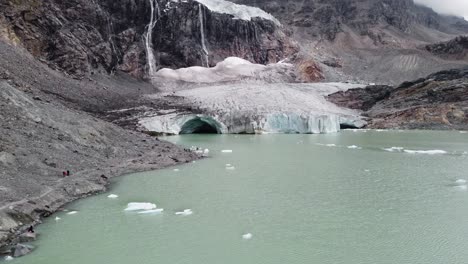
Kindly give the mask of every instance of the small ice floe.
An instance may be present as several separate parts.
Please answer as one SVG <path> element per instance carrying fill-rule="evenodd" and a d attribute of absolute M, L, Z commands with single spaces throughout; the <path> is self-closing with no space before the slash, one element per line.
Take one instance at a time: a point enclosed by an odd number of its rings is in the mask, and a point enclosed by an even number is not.
<path fill-rule="evenodd" d="M 79 213 L 76 211 L 71 211 L 66 214 L 68 215 L 73 215 Z"/>
<path fill-rule="evenodd" d="M 320 146 L 333 147 L 337 147 L 337 145 L 335 144 L 328 144 L 316 143 L 316 145 Z"/>
<path fill-rule="evenodd" d="M 459 131 L 459 133 L 463 134 L 467 134 L 468 132 L 468 131 Z"/>
<path fill-rule="evenodd" d="M 404 151 L 405 153 L 414 154 L 421 154 L 436 155 L 447 154 L 447 152 L 443 150 L 409 150 L 405 149 Z"/>
<path fill-rule="evenodd" d="M 159 208 L 159 209 L 146 210 L 138 212 L 138 214 L 159 214 L 163 212 L 164 210 L 163 208 Z"/>
<path fill-rule="evenodd" d="M 250 233 L 245 233 L 247 234 L 242 235 L 242 239 L 247 240 L 248 240 L 252 239 L 253 235 Z"/>
<path fill-rule="evenodd" d="M 388 130 L 383 129 L 377 129 L 374 131 L 379 132 L 384 132 Z"/>
<path fill-rule="evenodd" d="M 134 202 L 132 203 L 128 203 L 127 208 L 123 210 L 126 211 L 134 211 L 149 210 L 153 210 L 157 208 L 156 204 L 152 203 L 146 203 Z"/>
<path fill-rule="evenodd" d="M 193 214 L 193 211 L 190 209 L 185 209 L 185 210 L 178 212 L 175 213 L 175 215 L 177 215 L 188 216 Z"/>
<path fill-rule="evenodd" d="M 205 157 L 207 157 L 208 156 L 210 151 L 208 150 L 210 149 L 205 149 L 203 152 L 202 156 Z"/>
<path fill-rule="evenodd" d="M 346 147 L 349 149 L 361 149 L 363 148 L 355 145 L 351 145 L 351 146 Z"/>
<path fill-rule="evenodd" d="M 226 170 L 235 170 L 235 167 L 233 166 L 226 166 Z"/>
<path fill-rule="evenodd" d="M 181 170 L 177 169 L 173 169 L 174 172 L 179 172 Z"/>
<path fill-rule="evenodd" d="M 6 261 L 10 261 L 14 259 L 12 256 L 7 256 L 3 259 Z"/>
<path fill-rule="evenodd" d="M 401 152 L 405 149 L 402 147 L 392 147 L 390 148 L 384 148 L 383 150 L 390 152 Z"/>
<path fill-rule="evenodd" d="M 366 172 L 370 172 L 370 170 L 368 169 L 363 170 Z"/>
<path fill-rule="evenodd" d="M 114 194 L 109 194 L 111 195 L 106 196 L 111 199 L 115 199 L 119 197 L 118 195 Z"/>
<path fill-rule="evenodd" d="M 59 217 L 55 217 L 55 221 L 60 221 L 62 219 Z"/>
<path fill-rule="evenodd" d="M 233 153 L 233 150 L 223 150 L 220 152 L 225 153 Z"/>
<path fill-rule="evenodd" d="M 455 182 L 455 184 L 459 186 L 460 185 L 466 185 L 467 184 L 467 180 L 463 179 L 457 179 Z"/>

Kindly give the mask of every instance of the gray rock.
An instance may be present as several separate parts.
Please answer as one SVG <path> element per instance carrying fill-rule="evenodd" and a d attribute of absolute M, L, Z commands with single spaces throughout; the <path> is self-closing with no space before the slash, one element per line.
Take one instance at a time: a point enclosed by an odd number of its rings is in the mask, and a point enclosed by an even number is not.
<path fill-rule="evenodd" d="M 30 245 L 22 244 L 17 244 L 16 246 L 12 247 L 12 256 L 15 257 L 15 258 L 24 256 L 30 253 L 34 250 L 34 247 Z"/>

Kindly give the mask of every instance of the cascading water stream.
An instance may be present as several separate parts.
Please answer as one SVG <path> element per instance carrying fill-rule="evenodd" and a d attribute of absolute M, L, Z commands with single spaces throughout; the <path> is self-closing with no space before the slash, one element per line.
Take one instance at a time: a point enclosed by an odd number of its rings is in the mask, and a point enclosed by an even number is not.
<path fill-rule="evenodd" d="M 158 0 L 149 0 L 151 9 L 151 16 L 150 21 L 147 27 L 147 31 L 145 41 L 146 50 L 147 54 L 147 61 L 149 69 L 149 77 L 152 78 L 155 76 L 157 67 L 156 64 L 156 60 L 153 48 L 152 41 L 153 29 L 155 28 L 156 24 L 157 23 L 160 16 L 160 12 L 159 5 L 157 1 Z"/>
<path fill-rule="evenodd" d="M 200 29 L 201 39 L 202 51 L 206 65 L 205 64 L 204 66 L 202 61 L 202 64 L 203 66 L 209 67 L 209 52 L 206 46 L 205 40 L 204 23 L 204 18 L 203 13 L 202 6 L 199 2 L 199 17 Z"/>

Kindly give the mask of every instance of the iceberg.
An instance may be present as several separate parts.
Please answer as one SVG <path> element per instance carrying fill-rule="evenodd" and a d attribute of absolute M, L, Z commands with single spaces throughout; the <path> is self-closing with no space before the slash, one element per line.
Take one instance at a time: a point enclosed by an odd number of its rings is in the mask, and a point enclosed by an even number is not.
<path fill-rule="evenodd" d="M 253 235 L 251 233 L 247 233 L 243 235 L 242 234 L 242 238 L 245 240 L 249 240 L 253 238 Z"/>
<path fill-rule="evenodd" d="M 138 214 L 159 214 L 163 212 L 165 210 L 161 208 L 159 209 L 146 210 L 138 212 Z"/>
<path fill-rule="evenodd" d="M 194 214 L 192 213 L 194 212 L 190 209 L 185 209 L 185 210 L 180 212 L 176 212 L 175 215 L 179 215 L 186 216 Z"/>
<path fill-rule="evenodd" d="M 131 202 L 133 203 L 128 203 L 127 208 L 123 210 L 126 211 L 134 211 L 147 210 L 151 210 L 156 209 L 157 206 L 153 203 L 148 203 L 142 202 L 144 203 L 136 202 Z"/>
<path fill-rule="evenodd" d="M 404 152 L 406 153 L 413 154 L 425 154 L 432 155 L 443 154 L 447 154 L 447 152 L 443 150 L 406 150 L 405 148 Z"/>

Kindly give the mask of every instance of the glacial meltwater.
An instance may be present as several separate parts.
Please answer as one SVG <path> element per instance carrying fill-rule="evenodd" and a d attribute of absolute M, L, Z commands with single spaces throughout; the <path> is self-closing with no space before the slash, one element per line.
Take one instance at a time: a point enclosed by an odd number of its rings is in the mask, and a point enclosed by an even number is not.
<path fill-rule="evenodd" d="M 420 264 L 435 263 L 466 264 L 468 260 L 468 135 L 458 132 L 386 131 L 344 131 L 336 134 L 316 135 L 190 135 L 170 137 L 166 139 L 189 148 L 195 146 L 209 149 L 209 158 L 174 168 L 131 175 L 115 179 L 108 193 L 81 200 L 66 207 L 77 214 L 62 212 L 52 216 L 36 229 L 40 234 L 34 253 L 10 262 L 25 264 L 230 264 L 304 264 L 312 263 L 329 264 Z M 129 203 L 142 202 L 146 210 L 124 211 Z M 140 206 L 133 204 L 130 209 Z"/>

